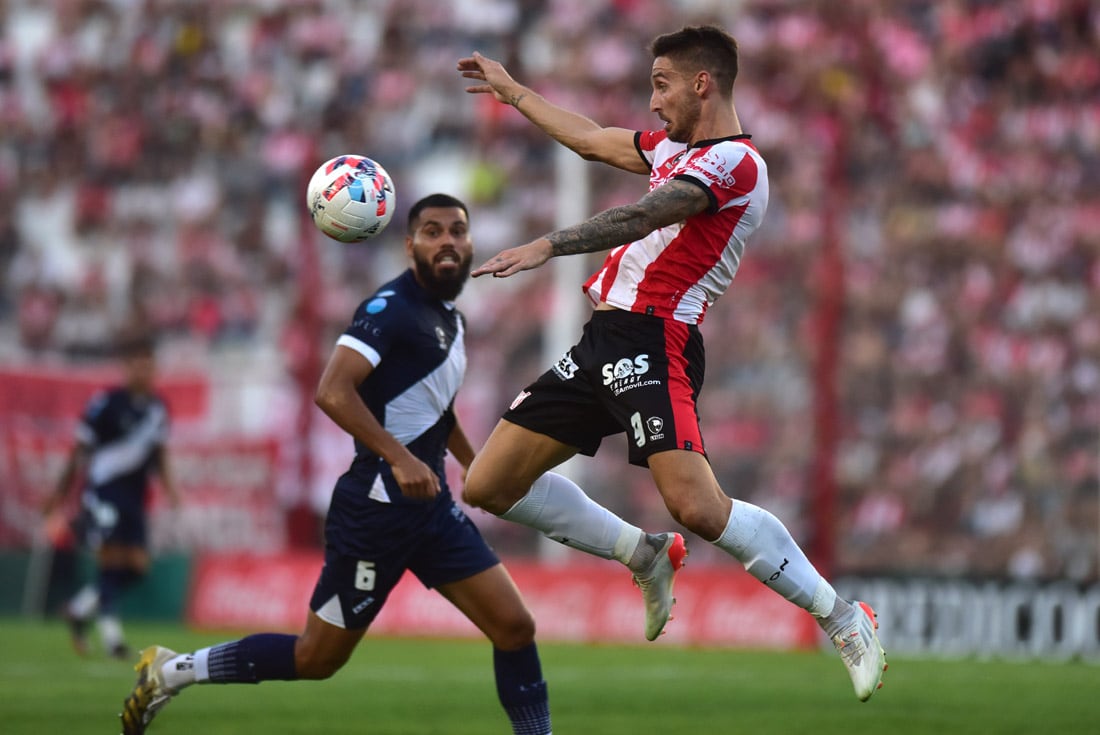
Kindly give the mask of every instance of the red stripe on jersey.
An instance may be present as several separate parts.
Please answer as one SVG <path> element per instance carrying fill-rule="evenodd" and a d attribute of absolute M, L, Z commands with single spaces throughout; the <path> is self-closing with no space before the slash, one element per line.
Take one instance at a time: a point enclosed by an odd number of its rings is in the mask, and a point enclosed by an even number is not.
<path fill-rule="evenodd" d="M 668 244 L 661 254 L 647 266 L 644 278 L 638 283 L 636 299 L 631 311 L 645 312 L 648 306 L 654 306 L 654 314 L 667 318 L 671 317 L 686 292 L 685 285 L 695 284 L 717 265 L 729 244 L 724 235 L 733 231 L 746 209 L 745 205 L 725 210 L 709 217 L 710 221 L 703 224 L 693 217 L 688 219 L 679 233 Z M 698 316 L 701 323 L 703 314 Z M 705 314 L 705 302 L 702 309 Z"/>
<path fill-rule="evenodd" d="M 669 361 L 668 374 L 668 391 L 670 399 L 676 436 L 676 445 L 680 448 L 685 448 L 685 443 L 690 441 L 692 450 L 704 453 L 704 447 L 699 425 L 694 392 L 691 381 L 687 373 L 687 360 L 684 354 L 689 335 L 689 325 L 675 320 L 665 320 L 665 350 Z"/>
<path fill-rule="evenodd" d="M 605 301 L 608 293 L 614 283 L 622 256 L 626 251 L 626 247 L 619 247 L 611 252 L 606 258 L 602 267 L 590 276 L 584 284 L 583 290 L 591 296 L 590 290 L 601 276 L 603 278 L 600 289 L 599 301 Z"/>

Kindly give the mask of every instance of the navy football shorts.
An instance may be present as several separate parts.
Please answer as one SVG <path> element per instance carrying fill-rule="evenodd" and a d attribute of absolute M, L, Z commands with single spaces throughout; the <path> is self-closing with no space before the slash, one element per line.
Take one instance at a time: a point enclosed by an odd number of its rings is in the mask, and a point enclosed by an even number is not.
<path fill-rule="evenodd" d="M 705 453 L 696 406 L 705 371 L 705 352 L 698 326 L 638 313 L 616 310 L 597 310 L 585 327 L 580 341 L 549 370 L 520 392 L 502 418 L 576 448 L 582 454 L 594 456 L 603 437 L 626 431 L 630 463 L 647 467 L 649 455 L 676 448 Z"/>
<path fill-rule="evenodd" d="M 485 541 L 477 528 L 447 492 L 431 503 L 382 503 L 365 497 L 366 491 L 338 483 L 326 520 L 325 562 L 310 602 L 310 609 L 325 621 L 346 629 L 359 629 L 369 627 L 406 570 L 410 571 L 429 589 L 468 578 L 499 564 L 499 559 Z"/>
<path fill-rule="evenodd" d="M 86 490 L 82 496 L 82 507 L 75 525 L 78 536 L 87 547 L 94 550 L 105 544 L 124 546 L 145 547 L 147 542 L 147 525 L 143 498 L 132 498 L 125 494 L 119 495 L 104 491 Z"/>

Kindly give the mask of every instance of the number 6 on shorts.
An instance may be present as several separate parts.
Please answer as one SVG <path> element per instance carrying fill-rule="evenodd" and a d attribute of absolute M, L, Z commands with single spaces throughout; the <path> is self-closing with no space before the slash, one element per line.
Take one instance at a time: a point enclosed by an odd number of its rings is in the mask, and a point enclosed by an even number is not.
<path fill-rule="evenodd" d="M 375 586 L 377 573 L 374 567 L 376 565 L 371 561 L 358 561 L 356 569 L 356 573 L 354 585 L 356 589 L 364 591 L 372 591 Z"/>

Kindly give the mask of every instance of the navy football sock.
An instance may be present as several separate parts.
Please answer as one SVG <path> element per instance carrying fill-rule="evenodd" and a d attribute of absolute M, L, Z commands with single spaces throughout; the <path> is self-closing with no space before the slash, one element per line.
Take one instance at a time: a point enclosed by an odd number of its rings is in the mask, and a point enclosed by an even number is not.
<path fill-rule="evenodd" d="M 98 573 L 97 582 L 97 587 L 99 595 L 99 609 L 101 614 L 112 615 L 116 613 L 117 600 L 124 589 L 138 580 L 141 576 L 129 569 L 123 568 L 101 568 Z"/>
<path fill-rule="evenodd" d="M 498 697 L 512 724 L 514 735 L 548 735 L 551 731 L 551 721 L 549 708 L 547 684 L 542 677 L 541 667 L 536 644 L 532 644 L 515 651 L 504 651 L 494 648 L 494 667 Z"/>
<path fill-rule="evenodd" d="M 242 639 L 214 646 L 209 649 L 206 666 L 211 683 L 257 683 L 268 680 L 297 680 L 297 676 L 294 658 L 294 647 L 298 636 L 282 634 L 267 633 L 248 636 Z"/>

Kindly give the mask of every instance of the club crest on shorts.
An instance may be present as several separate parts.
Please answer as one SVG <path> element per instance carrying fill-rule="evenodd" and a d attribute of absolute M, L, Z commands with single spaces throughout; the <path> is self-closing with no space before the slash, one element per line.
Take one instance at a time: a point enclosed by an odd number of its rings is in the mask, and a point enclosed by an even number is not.
<path fill-rule="evenodd" d="M 662 432 L 664 424 L 664 420 L 656 416 L 647 418 L 646 423 L 647 428 L 649 431 L 651 441 L 657 440 L 663 438 L 664 436 Z"/>

